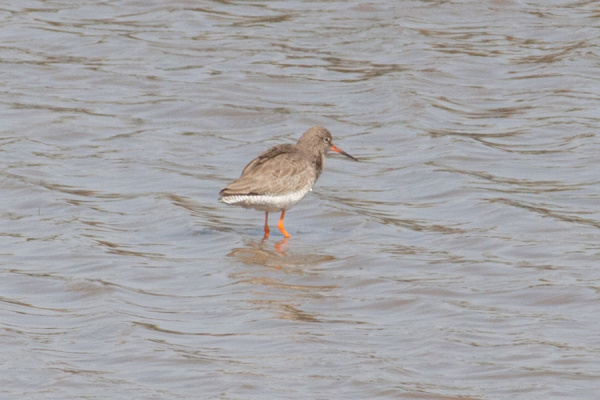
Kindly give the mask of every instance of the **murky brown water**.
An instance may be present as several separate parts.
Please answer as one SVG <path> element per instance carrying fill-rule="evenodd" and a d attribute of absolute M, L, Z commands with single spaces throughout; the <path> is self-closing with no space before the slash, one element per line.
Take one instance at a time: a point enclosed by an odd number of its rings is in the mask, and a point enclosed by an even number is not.
<path fill-rule="evenodd" d="M 600 9 L 597 2 L 499 1 L 483 2 L 408 1 L 404 2 L 260 2 L 18 1 L 0 11 L 1 168 L 0 217 L 0 398 L 197 399 L 391 399 L 596 399 L 600 388 L 600 181 L 597 164 L 600 151 L 600 52 Z M 272 238 L 261 244 L 263 213 L 218 204 L 218 190 L 239 175 L 245 163 L 271 145 L 294 142 L 305 129 L 317 124 L 330 128 L 339 146 L 362 160 L 359 164 L 332 156 L 313 192 L 286 215 L 286 227 L 293 237 L 283 244 L 272 216 Z"/>

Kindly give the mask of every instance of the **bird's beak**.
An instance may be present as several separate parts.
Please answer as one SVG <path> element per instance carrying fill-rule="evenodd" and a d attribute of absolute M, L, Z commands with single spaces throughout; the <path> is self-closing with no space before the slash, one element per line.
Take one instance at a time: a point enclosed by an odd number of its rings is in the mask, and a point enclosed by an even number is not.
<path fill-rule="evenodd" d="M 335 152 L 343 155 L 353 160 L 353 161 L 357 161 L 359 160 L 345 152 L 334 145 L 331 145 L 330 149 Z"/>

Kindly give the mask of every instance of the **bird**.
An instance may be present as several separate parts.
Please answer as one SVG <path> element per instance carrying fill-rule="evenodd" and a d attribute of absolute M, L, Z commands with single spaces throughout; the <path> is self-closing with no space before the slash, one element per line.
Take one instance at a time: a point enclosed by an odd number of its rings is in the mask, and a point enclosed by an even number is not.
<path fill-rule="evenodd" d="M 236 205 L 265 212 L 264 240 L 268 238 L 270 234 L 268 219 L 269 212 L 281 212 L 278 227 L 286 240 L 291 237 L 284 227 L 284 214 L 303 198 L 312 188 L 323 171 L 325 156 L 330 150 L 343 155 L 351 160 L 358 161 L 358 159 L 345 152 L 333 144 L 332 134 L 322 126 L 313 126 L 304 133 L 295 145 L 289 144 L 277 145 L 265 151 L 246 165 L 239 178 L 228 185 L 220 191 L 220 202 L 230 205 Z"/>

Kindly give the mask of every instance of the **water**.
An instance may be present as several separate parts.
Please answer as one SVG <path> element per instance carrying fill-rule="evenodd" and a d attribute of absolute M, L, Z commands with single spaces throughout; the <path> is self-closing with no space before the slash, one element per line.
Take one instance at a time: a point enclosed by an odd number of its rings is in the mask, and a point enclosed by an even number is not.
<path fill-rule="evenodd" d="M 600 150 L 598 10 L 597 2 L 526 2 L 501 0 L 485 2 L 188 2 L 16 2 L 1 9 L 0 258 L 0 398 L 288 399 L 399 398 L 414 399 L 595 399 L 600 388 L 600 268 L 600 188 L 596 162 Z M 218 191 L 238 176 L 246 163 L 271 145 L 294 142 L 310 125 L 327 126 L 339 147 L 362 160 L 359 164 L 332 155 L 315 189 L 285 216 L 291 239 L 285 244 L 271 215 L 272 238 L 262 243 L 263 213 L 218 204 Z"/>

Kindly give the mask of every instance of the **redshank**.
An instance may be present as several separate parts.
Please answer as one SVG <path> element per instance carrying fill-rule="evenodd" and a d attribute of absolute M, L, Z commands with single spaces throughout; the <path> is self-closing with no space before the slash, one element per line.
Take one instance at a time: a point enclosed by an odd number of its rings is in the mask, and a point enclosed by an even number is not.
<path fill-rule="evenodd" d="M 274 146 L 257 157 L 246 166 L 239 178 L 220 191 L 220 202 L 265 211 L 264 239 L 269 238 L 268 216 L 269 212 L 281 211 L 278 227 L 286 239 L 291 235 L 284 229 L 284 220 L 285 212 L 291 208 L 310 191 L 323 170 L 325 154 L 330 150 L 343 155 L 355 161 L 359 161 L 333 144 L 331 133 L 325 128 L 315 125 L 305 132 L 298 141 L 296 145 L 286 144 Z"/>

